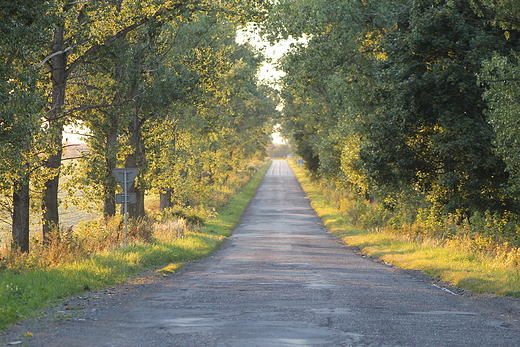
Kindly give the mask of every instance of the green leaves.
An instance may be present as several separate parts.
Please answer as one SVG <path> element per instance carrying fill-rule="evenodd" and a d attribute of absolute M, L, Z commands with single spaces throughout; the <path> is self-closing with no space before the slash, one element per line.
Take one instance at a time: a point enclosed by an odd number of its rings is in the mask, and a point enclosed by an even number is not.
<path fill-rule="evenodd" d="M 184 191 L 178 190 L 178 194 L 194 193 L 207 194 L 206 182 L 227 179 L 230 169 L 237 169 L 245 159 L 260 155 L 268 134 L 267 125 L 276 107 L 267 94 L 271 92 L 256 84 L 256 73 L 260 60 L 248 47 L 235 44 L 235 33 L 238 25 L 264 18 L 271 2 L 260 0 L 203 1 L 30 1 L 18 0 L 0 5 L 0 115 L 0 150 L 3 160 L 0 164 L 1 189 L 3 194 L 9 195 L 16 180 L 31 174 L 39 194 L 45 185 L 45 233 L 50 225 L 59 225 L 57 196 L 61 157 L 61 133 L 65 124 L 81 128 L 86 132 L 90 151 L 67 169 L 72 178 L 67 182 L 71 197 L 82 190 L 84 200 L 94 201 L 103 206 L 105 216 L 116 213 L 113 197 L 117 187 L 110 169 L 122 165 L 139 166 L 142 172 L 135 186 L 140 192 L 138 200 L 143 200 L 145 190 L 162 191 L 184 184 Z M 37 168 L 49 158 L 46 171 Z"/>
<path fill-rule="evenodd" d="M 507 154 L 494 151 L 494 130 L 488 122 L 483 94 L 485 84 L 477 85 L 477 75 L 482 67 L 482 62 L 494 53 L 518 48 L 518 33 L 511 29 L 506 35 L 474 11 L 479 8 L 491 9 L 484 17 L 497 19 L 499 13 L 508 13 L 514 19 L 513 5 L 504 7 L 490 2 L 442 1 L 356 1 L 340 0 L 325 2 L 288 0 L 277 2 L 265 30 L 273 41 L 281 37 L 306 37 L 306 42 L 288 51 L 279 64 L 286 74 L 282 81 L 283 112 L 282 127 L 287 137 L 292 137 L 296 150 L 314 174 L 334 177 L 363 193 L 368 192 L 395 207 L 399 204 L 397 197 L 417 196 L 444 213 L 459 211 L 470 214 L 475 211 L 512 209 L 511 202 L 504 189 L 508 181 L 503 159 Z M 487 99 L 496 101 L 493 108 L 505 110 L 496 95 Z M 502 139 L 502 147 L 516 135 L 511 132 Z M 509 86 L 509 91 L 499 98 L 511 98 L 515 91 Z M 504 123 L 496 117 L 494 127 Z M 512 123 L 499 127 L 512 128 Z"/>
<path fill-rule="evenodd" d="M 410 21 L 405 25 L 398 27 L 380 44 L 392 52 L 382 64 L 382 89 L 387 97 L 384 101 L 382 111 L 372 120 L 380 124 L 386 124 L 382 133 L 372 126 L 366 137 L 371 145 L 361 150 L 361 156 L 366 164 L 367 173 L 373 181 L 384 186 L 390 192 L 394 190 L 395 182 L 401 182 L 408 186 L 415 186 L 421 191 L 427 192 L 432 203 L 442 206 L 447 213 L 462 210 L 500 209 L 504 207 L 500 187 L 506 181 L 501 160 L 491 151 L 493 134 L 483 114 L 482 90 L 477 86 L 475 73 L 479 70 L 481 60 L 506 42 L 495 30 L 484 23 L 476 21 L 469 8 L 462 3 L 456 5 L 439 3 L 435 6 L 421 7 L 420 2 L 410 9 Z M 420 10 L 421 16 L 415 16 L 415 10 Z M 389 143 L 385 138 L 393 138 Z"/>
<path fill-rule="evenodd" d="M 518 101 L 518 94 L 520 90 L 520 70 L 518 64 L 519 53 L 511 53 L 509 57 L 496 54 L 490 59 L 485 62 L 483 69 L 480 75 L 480 82 L 488 87 L 483 97 L 488 101 L 489 108 L 486 114 L 497 136 L 494 141 L 496 153 L 501 156 L 506 164 L 508 172 L 510 176 L 511 190 L 516 195 L 520 186 L 520 163 L 519 159 L 520 147 L 520 132 L 518 129 L 518 113 L 520 110 L 520 104 Z"/>
<path fill-rule="evenodd" d="M 513 29 L 518 29 L 520 25 L 520 4 L 515 0 L 489 1 L 491 0 L 471 0 L 470 2 L 475 10 L 480 16 L 493 22 L 506 29 L 515 28 Z"/>

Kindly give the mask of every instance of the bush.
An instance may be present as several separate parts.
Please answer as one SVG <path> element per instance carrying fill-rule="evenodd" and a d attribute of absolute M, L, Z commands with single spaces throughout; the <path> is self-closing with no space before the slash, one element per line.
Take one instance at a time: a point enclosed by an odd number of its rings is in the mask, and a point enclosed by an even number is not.
<path fill-rule="evenodd" d="M 205 209 L 201 207 L 196 208 L 190 207 L 183 208 L 179 206 L 175 206 L 163 210 L 159 212 L 156 219 L 158 223 L 165 223 L 168 221 L 181 219 L 185 221 L 188 225 L 192 226 L 199 227 L 203 226 L 208 219 L 214 215 L 214 213 Z"/>

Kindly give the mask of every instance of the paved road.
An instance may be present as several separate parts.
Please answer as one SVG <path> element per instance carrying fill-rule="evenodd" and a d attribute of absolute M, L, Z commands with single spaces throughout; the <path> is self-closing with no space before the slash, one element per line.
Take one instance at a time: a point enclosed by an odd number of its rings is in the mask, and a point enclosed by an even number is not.
<path fill-rule="evenodd" d="M 220 346 L 238 347 L 311 346 L 520 346 L 520 331 L 517 317 L 508 310 L 518 310 L 518 300 L 477 296 L 468 297 L 451 294 L 416 276 L 367 259 L 354 253 L 327 232 L 314 212 L 286 162 L 275 161 L 233 235 L 223 247 L 210 258 L 188 265 L 178 274 L 146 284 L 125 286 L 86 300 L 80 316 L 48 328 L 35 329 L 34 337 L 26 340 L 30 346 L 179 346 L 187 347 Z"/>

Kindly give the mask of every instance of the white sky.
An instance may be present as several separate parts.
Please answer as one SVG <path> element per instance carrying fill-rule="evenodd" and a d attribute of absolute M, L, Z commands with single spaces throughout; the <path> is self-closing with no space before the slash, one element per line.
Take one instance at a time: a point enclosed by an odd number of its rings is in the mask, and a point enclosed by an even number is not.
<path fill-rule="evenodd" d="M 82 138 L 84 137 L 82 136 L 77 134 L 77 132 L 81 132 L 84 130 L 78 130 L 80 129 L 70 126 L 69 127 L 65 127 L 63 134 L 63 141 L 67 141 L 72 144 L 75 144 L 83 142 Z"/>
<path fill-rule="evenodd" d="M 264 62 L 260 70 L 260 79 L 268 82 L 271 84 L 275 84 L 278 79 L 285 74 L 281 71 L 276 69 L 275 65 L 277 60 L 289 49 L 291 43 L 297 42 L 297 40 L 292 39 L 284 41 L 271 45 L 263 40 L 258 34 L 253 32 L 248 28 L 237 31 L 237 36 L 236 41 L 239 43 L 243 43 L 248 42 L 257 49 L 258 49 L 272 62 Z"/>
<path fill-rule="evenodd" d="M 287 142 L 281 135 L 279 132 L 275 132 L 271 135 L 272 141 L 275 144 L 286 144 Z"/>

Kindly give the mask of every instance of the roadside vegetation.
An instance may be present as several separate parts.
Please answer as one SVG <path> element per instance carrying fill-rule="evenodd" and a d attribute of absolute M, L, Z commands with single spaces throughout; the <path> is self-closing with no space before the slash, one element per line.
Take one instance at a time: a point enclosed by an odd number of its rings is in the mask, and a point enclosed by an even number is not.
<path fill-rule="evenodd" d="M 26 253 L 32 252 L 31 223 L 37 219 L 41 242 L 51 243 L 67 222 L 62 207 L 90 209 L 109 220 L 118 213 L 115 195 L 122 191 L 112 171 L 116 168 L 139 168 L 139 173 L 131 190 L 135 203 L 129 206 L 129 217 L 135 221 L 144 219 L 150 208 L 147 197 L 160 195 L 159 207 L 204 205 L 209 198 L 218 199 L 212 187 L 225 185 L 235 172 L 254 159 L 263 159 L 277 115 L 274 89 L 259 81 L 258 73 L 264 56 L 244 39 L 238 42 L 238 32 L 252 22 L 264 18 L 269 5 L 262 0 L 218 1 L 87 1 L 71 2 L 67 0 L 45 1 L 21 0 L 0 4 L 0 189 L 0 227 L 4 235 L 10 233 L 9 243 Z M 82 135 L 81 147 L 75 140 Z"/>
<path fill-rule="evenodd" d="M 0 329 L 49 303 L 77 292 L 119 283 L 145 268 L 173 262 L 162 272 L 175 271 L 180 263 L 206 255 L 222 241 L 233 227 L 227 219 L 240 214 L 240 209 L 221 210 L 265 161 L 266 148 L 271 141 L 270 135 L 278 117 L 276 90 L 259 80 L 259 70 L 265 57 L 238 32 L 247 30 L 252 22 L 262 23 L 271 4 L 262 0 L 216 1 L 43 1 L 21 0 L 0 3 L 0 209 Z M 138 169 L 139 173 L 129 188 L 133 202 L 128 207 L 129 247 L 120 248 L 127 241 L 118 201 L 122 188 L 113 173 L 116 168 Z M 79 213 L 89 213 L 88 220 L 77 222 Z"/>
<path fill-rule="evenodd" d="M 300 183 L 307 194 L 313 207 L 331 232 L 351 246 L 358 246 L 362 253 L 403 268 L 423 270 L 426 274 L 465 289 L 473 293 L 486 293 L 509 296 L 520 297 L 520 249 L 507 242 L 500 242 L 489 236 L 490 229 L 507 228 L 504 223 L 489 215 L 476 217 L 471 224 L 458 225 L 447 221 L 443 226 L 435 221 L 426 219 L 397 228 L 392 222 L 400 216 L 385 209 L 378 203 L 365 200 L 324 180 L 314 181 L 307 171 L 293 162 L 291 165 Z"/>
<path fill-rule="evenodd" d="M 280 130 L 325 196 L 348 223 L 338 221 L 349 243 L 361 245 L 366 252 L 401 266 L 423 268 L 430 274 L 475 291 L 519 296 L 518 280 L 520 236 L 520 135 L 518 129 L 520 74 L 520 3 L 470 0 L 452 1 L 403 0 L 357 1 L 279 0 L 272 8 L 264 32 L 274 41 L 284 38 L 301 38 L 281 60 L 279 67 L 285 73 L 281 79 L 280 93 L 283 103 Z"/>
<path fill-rule="evenodd" d="M 125 282 L 146 269 L 158 269 L 156 273 L 163 274 L 174 273 L 187 262 L 205 257 L 217 249 L 232 232 L 242 213 L 253 196 L 270 163 L 257 162 L 245 171 L 237 175 L 232 186 L 228 185 L 220 189 L 218 205 L 210 209 L 177 209 L 173 208 L 153 213 L 147 217 L 131 224 L 130 241 L 128 247 L 122 247 L 122 228 L 121 217 L 116 216 L 106 221 L 102 219 L 83 224 L 72 230 L 58 235 L 49 245 L 34 243 L 32 253 L 23 253 L 15 249 L 9 251 L 5 248 L 0 259 L 0 331 L 12 324 L 24 318 L 37 316 L 40 309 L 69 297 L 87 291 L 104 288 Z"/>

